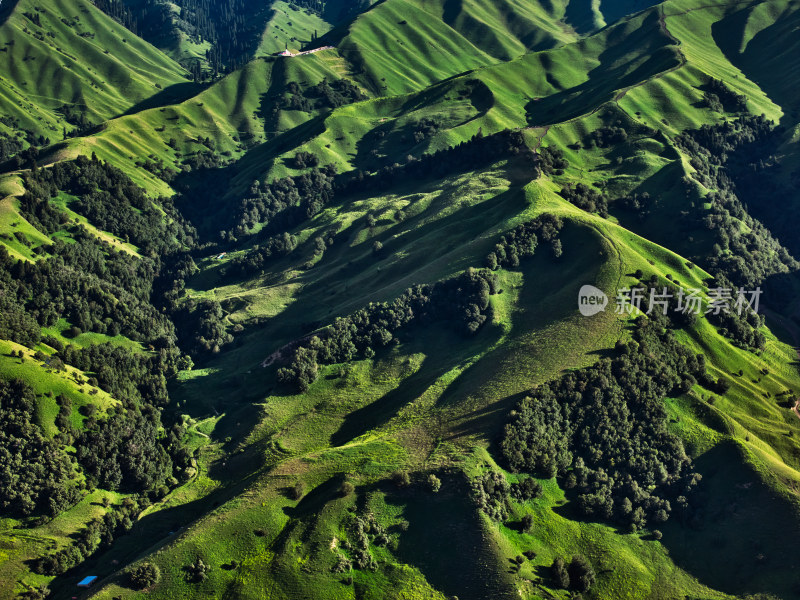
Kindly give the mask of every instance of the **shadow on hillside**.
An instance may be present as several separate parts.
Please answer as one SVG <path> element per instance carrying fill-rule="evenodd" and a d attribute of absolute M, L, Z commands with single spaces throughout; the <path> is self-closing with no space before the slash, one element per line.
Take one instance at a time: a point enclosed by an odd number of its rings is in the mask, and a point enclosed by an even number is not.
<path fill-rule="evenodd" d="M 695 469 L 703 475 L 702 489 L 705 500 L 694 512 L 681 518 L 676 513 L 663 528 L 663 543 L 676 564 L 697 578 L 701 583 L 730 594 L 769 593 L 782 598 L 794 597 L 800 579 L 797 575 L 796 541 L 800 536 L 797 513 L 790 503 L 764 484 L 758 474 L 745 464 L 744 450 L 733 442 L 724 442 L 695 459 Z"/>
<path fill-rule="evenodd" d="M 145 110 L 167 106 L 181 103 L 195 96 L 210 86 L 210 82 L 205 84 L 192 82 L 176 83 L 168 87 L 140 102 L 133 106 L 121 116 L 123 116 L 135 114 Z"/>
<path fill-rule="evenodd" d="M 441 376 L 449 370 L 450 365 L 439 363 L 433 368 L 426 359 L 421 369 L 406 379 L 397 387 L 393 389 L 382 397 L 367 405 L 348 414 L 340 428 L 329 438 L 332 446 L 341 446 L 363 434 L 388 422 L 403 406 L 417 398 Z"/>
<path fill-rule="evenodd" d="M 355 156 L 352 161 L 355 168 L 365 170 L 377 170 L 393 157 L 418 156 L 430 151 L 431 135 L 418 136 L 417 129 L 421 134 L 426 128 L 422 122 L 426 120 L 435 122 L 438 136 L 447 131 L 455 131 L 469 123 L 484 116 L 494 104 L 494 96 L 486 84 L 476 78 L 471 85 L 463 81 L 452 83 L 464 74 L 460 74 L 443 81 L 425 90 L 412 95 L 403 105 L 393 118 L 375 127 L 357 140 Z M 448 104 L 449 94 L 460 94 L 468 91 L 470 96 L 459 96 L 459 100 L 468 98 L 474 111 L 472 115 L 452 117 L 452 104 Z M 424 108 L 428 109 L 413 120 L 408 117 L 415 112 Z M 400 127 L 397 123 L 405 118 L 408 118 Z M 437 109 L 434 113 L 431 108 Z"/>
<path fill-rule="evenodd" d="M 401 533 L 395 554 L 400 561 L 417 567 L 434 588 L 461 600 L 509 599 L 519 597 L 505 574 L 505 567 L 495 553 L 495 544 L 489 541 L 481 519 L 471 500 L 469 486 L 463 474 L 451 475 L 441 472 L 442 487 L 440 493 L 434 494 L 414 486 L 393 492 L 386 496 L 386 503 L 403 507 L 402 516 L 408 523 L 408 529 Z"/>
<path fill-rule="evenodd" d="M 611 42 L 598 58 L 600 65 L 589 71 L 587 80 L 581 84 L 540 99 L 530 101 L 525 107 L 529 124 L 533 126 L 543 126 L 565 121 L 585 114 L 612 100 L 614 92 L 647 81 L 654 76 L 680 64 L 676 48 L 660 31 L 656 12 L 647 17 L 635 34 L 628 36 L 624 45 Z"/>
<path fill-rule="evenodd" d="M 535 256 L 522 264 L 524 280 L 515 309 L 511 314 L 511 336 L 461 374 L 442 394 L 437 404 L 440 409 L 455 408 L 461 413 L 450 427 L 453 438 L 474 435 L 482 436 L 490 442 L 490 451 L 497 456 L 501 454 L 497 444 L 509 413 L 534 385 L 558 376 L 563 370 L 565 356 L 559 352 L 559 341 L 548 337 L 540 343 L 534 342 L 550 324 L 568 321 L 577 312 L 576 301 L 579 288 L 585 283 L 597 282 L 603 265 L 617 258 L 608 254 L 608 249 L 593 229 L 567 222 L 559 237 L 563 245 L 563 255 L 557 260 L 552 258 L 546 245 L 539 246 Z M 576 349 L 573 360 L 580 361 L 586 350 Z M 589 334 L 599 321 L 586 321 Z M 590 356 L 603 357 L 602 351 L 591 351 Z M 535 374 L 530 367 L 534 366 L 543 370 Z M 497 390 L 505 390 L 504 396 Z"/>
<path fill-rule="evenodd" d="M 780 105 L 795 124 L 798 120 L 800 107 L 796 87 L 796 76 L 792 76 L 800 67 L 797 50 L 799 46 L 796 32 L 800 24 L 800 12 L 788 9 L 774 22 L 760 29 L 748 40 L 747 32 L 752 14 L 750 7 L 743 7 L 711 25 L 711 29 L 713 40 L 729 61 L 735 66 L 743 71 L 746 77 L 758 85 L 772 101 Z M 785 116 L 781 123 L 786 123 Z"/>
<path fill-rule="evenodd" d="M 18 4 L 19 0 L 0 0 L 0 26 L 4 25 Z"/>
<path fill-rule="evenodd" d="M 564 16 L 564 21 L 569 25 L 580 35 L 585 35 L 594 31 L 598 28 L 595 22 L 595 15 L 594 2 L 591 0 L 572 0 L 568 2 Z"/>
<path fill-rule="evenodd" d="M 190 524 L 210 511 L 242 493 L 253 482 L 253 475 L 236 481 L 228 480 L 229 485 L 217 492 L 205 497 L 179 506 L 167 508 L 147 515 L 134 522 L 131 530 L 115 538 L 112 546 L 105 552 L 99 552 L 65 574 L 54 579 L 48 586 L 54 598 L 63 598 L 72 597 L 76 580 L 90 574 L 98 576 L 100 580 L 109 577 L 124 587 L 127 583 L 127 578 L 120 570 L 144 554 L 148 554 L 178 539 Z"/>

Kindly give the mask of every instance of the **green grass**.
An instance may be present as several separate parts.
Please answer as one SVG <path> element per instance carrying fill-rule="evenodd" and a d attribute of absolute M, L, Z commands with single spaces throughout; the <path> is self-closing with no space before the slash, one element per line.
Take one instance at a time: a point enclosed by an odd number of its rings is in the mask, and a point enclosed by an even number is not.
<path fill-rule="evenodd" d="M 289 3 L 278 1 L 271 4 L 271 15 L 265 27 L 255 56 L 268 55 L 280 52 L 287 48 L 297 51 L 301 50 L 304 45 L 310 42 L 314 33 L 321 36 L 331 30 L 333 25 L 317 14 L 294 8 Z"/>
<path fill-rule="evenodd" d="M 31 386 L 38 399 L 37 412 L 39 423 L 48 434 L 58 433 L 53 423 L 58 412 L 55 396 L 62 395 L 69 397 L 73 404 L 72 422 L 79 428 L 83 420 L 78 411 L 80 407 L 92 403 L 102 411 L 118 403 L 108 393 L 87 383 L 88 374 L 67 365 L 63 371 L 57 371 L 44 362 L 35 359 L 31 350 L 12 342 L 0 340 L 0 376 L 5 380 L 22 379 Z M 11 352 L 23 351 L 24 358 L 10 357 Z"/>
<path fill-rule="evenodd" d="M 62 139 L 62 129 L 73 130 L 73 126 L 65 122 L 58 111 L 65 104 L 84 110 L 91 121 L 97 123 L 118 115 L 165 88 L 185 82 L 186 72 L 166 56 L 122 27 L 87 1 L 49 0 L 45 3 L 21 0 L 0 30 L 0 106 L 4 115 L 17 118 L 23 126 L 56 142 Z M 35 24 L 24 13 L 38 15 L 41 26 Z"/>
<path fill-rule="evenodd" d="M 598 573 L 602 573 L 592 594 L 600 598 L 669 598 L 684 594 L 707 598 L 723 598 L 727 596 L 708 588 L 674 564 L 668 548 L 650 538 L 647 533 L 629 534 L 608 525 L 586 522 L 575 518 L 570 501 L 553 480 L 540 480 L 544 490 L 542 498 L 512 505 L 512 516 L 507 524 L 488 521 L 498 540 L 504 563 L 509 566 L 512 559 L 526 551 L 533 551 L 537 555 L 531 561 L 526 560 L 516 576 L 526 597 L 567 597 L 564 592 L 554 587 L 549 575 L 550 566 L 557 556 L 569 560 L 575 553 L 582 553 L 590 560 Z M 487 469 L 503 472 L 488 453 L 479 449 L 469 460 L 469 473 L 474 476 Z M 531 533 L 520 532 L 516 525 L 526 513 L 534 519 Z M 515 476 L 505 472 L 507 478 L 513 482 Z"/>
<path fill-rule="evenodd" d="M 220 300 L 229 326 L 242 326 L 232 346 L 170 382 L 174 407 L 187 426 L 189 446 L 200 452 L 189 480 L 144 514 L 132 532 L 87 566 L 103 578 L 95 597 L 380 598 L 463 598 L 567 598 L 547 577 L 553 558 L 583 552 L 599 572 L 592 598 L 726 598 L 730 594 L 767 591 L 786 598 L 795 583 L 790 561 L 799 526 L 796 493 L 800 488 L 800 421 L 775 396 L 784 389 L 800 390 L 796 353 L 777 319 L 761 354 L 738 349 L 701 318 L 679 341 L 707 357 L 710 371 L 734 384 L 723 397 L 698 387 L 683 397 L 664 399 L 672 430 L 682 438 L 708 486 L 702 524 L 674 519 L 663 527 L 664 541 L 579 519 L 555 481 L 543 481 L 544 497 L 514 506 L 511 523 L 494 523 L 474 511 L 463 480 L 487 468 L 498 469 L 493 452 L 509 412 L 526 391 L 571 369 L 589 366 L 628 334 L 628 319 L 609 310 L 587 319 L 575 311 L 576 290 L 588 282 L 615 296 L 637 269 L 699 289 L 708 274 L 685 260 L 706 241 L 685 239 L 670 228 L 688 202 L 679 181 L 690 169 L 668 139 L 684 129 L 729 118 L 700 106 L 702 88 L 713 75 L 747 97 L 751 111 L 796 124 L 794 89 L 796 2 L 718 3 L 699 8 L 685 0 L 672 0 L 628 18 L 599 3 L 385 0 L 328 35 L 338 49 L 290 59 L 258 58 L 180 104 L 161 103 L 143 83 L 153 71 L 180 81 L 182 74 L 162 54 L 134 39 L 129 46 L 147 60 L 113 102 L 88 85 L 98 119 L 116 116 L 148 97 L 149 108 L 109 120 L 101 131 L 58 147 L 49 161 L 93 152 L 123 169 L 153 194 L 172 194 L 171 187 L 134 163 L 150 156 L 176 168 L 209 137 L 218 153 L 235 160 L 231 198 L 257 180 L 297 174 L 288 161 L 296 151 L 311 151 L 340 170 L 368 169 L 507 128 L 523 128 L 529 145 L 559 147 L 571 162 L 564 174 L 534 180 L 530 167 L 511 160 L 436 180 L 402 182 L 386 192 L 342 198 L 293 230 L 300 246 L 261 275 L 246 281 L 221 281 L 218 269 L 248 248 L 236 247 L 222 261 L 197 256 L 200 272 L 187 283 L 187 296 Z M 498 271 L 501 292 L 491 298 L 492 321 L 467 340 L 440 326 L 419 328 L 373 359 L 325 367 L 306 394 L 289 395 L 275 383 L 276 363 L 262 369 L 264 359 L 301 335 L 307 322 L 327 323 L 375 301 L 392 299 L 412 284 L 437 281 L 478 265 L 503 232 L 546 211 L 564 218 L 563 256 L 556 262 L 544 245 L 518 269 Z M 0 524 L 0 580 L 45 583 L 21 562 L 66 537 L 100 509 L 85 500 L 44 528 L 10 530 L 11 523 Z M 95 400 L 70 375 L 50 372 L 27 353 L 24 363 L 7 355 L 13 345 L 3 342 L 0 373 L 30 380 L 40 398 L 36 419 L 51 433 L 56 407 L 48 392 L 72 394 L 77 405 Z M 617 196 L 637 189 L 660 197 L 653 217 L 642 223 L 620 213 L 606 220 L 579 210 L 557 195 L 565 184 L 597 185 Z M 370 99 L 326 112 L 270 111 L 289 80 L 306 87 L 341 76 L 355 80 Z M 373 515 L 390 533 L 388 546 L 372 548 L 379 570 L 353 572 L 353 586 L 332 573 L 353 513 Z M 278 2 L 264 32 L 259 53 L 269 54 L 335 24 Z M 0 230 L 20 230 L 34 246 L 48 241 L 18 215 L 19 178 L 0 182 Z M 143 559 L 159 564 L 164 578 L 153 590 L 139 594 L 126 587 L 125 569 Z M 622 123 L 630 133 L 625 145 L 612 149 L 584 148 L 585 137 L 601 126 Z M 417 485 L 399 490 L 387 480 L 397 468 L 411 472 L 418 483 L 435 470 L 445 483 L 438 496 Z M 58 122 L 52 101 L 16 107 L 45 128 Z M 200 556 L 213 567 L 206 582 L 189 584 L 182 568 Z M 94 44 L 119 46 L 120 29 L 81 3 L 106 31 Z M 434 137 L 411 143 L 414 126 L 423 118 L 436 118 L 442 125 Z M 80 346 L 107 341 L 144 351 L 129 340 L 86 333 L 68 341 Z M 32 249 L 16 240 L 2 240 L 15 257 L 33 259 Z M 330 233 L 336 241 L 321 257 L 313 254 L 314 238 Z M 511 574 L 508 560 L 528 549 L 538 555 Z M 534 517 L 534 533 L 522 534 L 512 525 L 526 513 Z M 183 40 L 167 51 L 174 57 L 202 53 Z M 356 493 L 343 498 L 337 489 L 345 478 L 356 485 Z M 31 78 L 32 66 L 23 62 L 13 85 Z M 52 583 L 62 596 L 72 590 L 69 576 Z M 2 31 L 25 26 L 19 9 Z M 55 205 L 81 222 L 62 194 Z M 793 156 L 797 133 L 787 131 L 785 150 Z M 78 49 L 91 41 L 58 31 Z M 305 496 L 297 502 L 287 492 L 299 481 Z M 87 225 L 94 235 L 119 246 L 121 241 Z M 45 331 L 63 341 L 64 321 Z M 385 248 L 378 257 L 370 250 L 377 239 Z M 87 51 L 92 64 L 110 60 Z M 61 57 L 40 44 L 35 52 Z M 231 209 L 223 196 L 219 214 Z"/>
<path fill-rule="evenodd" d="M 45 244 L 49 244 L 49 238 L 32 226 L 19 212 L 19 197 L 23 192 L 22 181 L 16 176 L 5 176 L 0 181 L 0 229 L 3 235 L 0 241 L 8 251 L 10 255 L 18 259 L 29 260 L 34 260 L 33 248 Z M 27 243 L 21 242 L 15 235 L 17 233 L 22 234 Z"/>

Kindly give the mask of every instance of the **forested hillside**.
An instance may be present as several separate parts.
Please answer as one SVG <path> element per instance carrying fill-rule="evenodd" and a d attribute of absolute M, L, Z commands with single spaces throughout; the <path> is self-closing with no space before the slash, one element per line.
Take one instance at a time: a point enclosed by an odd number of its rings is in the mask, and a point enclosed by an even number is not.
<path fill-rule="evenodd" d="M 196 0 L 20 0 L 0 15 L 0 564 L 0 598 L 541 599 L 794 599 L 800 588 L 795 547 L 800 531 L 799 295 L 800 107 L 792 86 L 797 68 L 797 0 L 622 2 L 384 0 L 380 2 Z"/>

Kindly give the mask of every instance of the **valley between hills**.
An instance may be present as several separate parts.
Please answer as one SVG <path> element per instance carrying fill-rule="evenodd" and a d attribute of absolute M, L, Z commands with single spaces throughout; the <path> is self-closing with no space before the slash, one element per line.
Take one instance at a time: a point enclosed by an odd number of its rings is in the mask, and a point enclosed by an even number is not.
<path fill-rule="evenodd" d="M 176 0 L 5 0 L 0 7 L 0 578 L 0 598 L 359 600 L 612 599 L 790 599 L 800 596 L 796 547 L 800 534 L 800 308 L 800 103 L 800 3 L 796 0 L 360 0 Z"/>

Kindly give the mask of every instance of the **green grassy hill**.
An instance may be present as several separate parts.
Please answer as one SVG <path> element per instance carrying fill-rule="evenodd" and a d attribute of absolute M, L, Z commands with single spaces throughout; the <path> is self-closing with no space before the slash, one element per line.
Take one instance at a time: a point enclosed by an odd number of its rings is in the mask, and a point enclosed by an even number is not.
<path fill-rule="evenodd" d="M 72 131 L 76 126 L 69 122 L 82 115 L 93 125 L 121 114 L 148 98 L 186 82 L 186 72 L 161 52 L 135 36 L 101 12 L 89 2 L 53 2 L 39 3 L 20 0 L 0 28 L 0 72 L 0 95 L 3 115 L 18 121 L 20 127 L 44 136 L 55 142 L 61 140 L 63 131 Z M 66 110 L 76 115 L 67 119 Z"/>
<path fill-rule="evenodd" d="M 800 529 L 800 419 L 792 408 L 799 392 L 796 225 L 798 111 L 794 90 L 797 1 L 518 2 L 384 0 L 349 17 L 336 2 L 314 12 L 281 1 L 270 6 L 254 59 L 209 85 L 188 88 L 181 67 L 90 5 L 21 1 L 0 31 L 8 111 L 25 127 L 61 140 L 62 104 L 85 105 L 98 130 L 46 148 L 37 171 L 5 173 L 0 181 L 0 242 L 14 264 L 3 286 L 61 255 L 60 240 L 86 252 L 86 271 L 128 290 L 159 337 L 80 315 L 72 321 L 31 312 L 44 337 L 35 345 L 0 339 L 0 378 L 26 380 L 36 398 L 32 420 L 72 461 L 77 483 L 87 480 L 77 454 L 84 433 L 134 407 L 161 415 L 156 435 L 180 469 L 149 490 L 84 488 L 78 501 L 51 519 L 0 518 L 0 597 L 15 597 L 33 586 L 48 586 L 54 599 L 72 597 L 83 575 L 100 576 L 85 598 L 562 599 L 573 597 L 553 576 L 552 563 L 581 553 L 593 566 L 595 579 L 583 599 L 793 598 L 798 586 L 794 546 Z M 577 381 L 585 370 L 630 349 L 651 362 L 637 382 L 642 405 L 657 384 L 665 387 L 650 418 L 677 441 L 662 452 L 663 481 L 629 482 L 628 507 L 615 495 L 608 516 L 585 514 L 592 499 L 581 495 L 577 457 L 558 475 L 514 473 L 502 443 L 508 423 L 526 409 L 519 402 L 555 381 Z M 614 310 L 618 290 L 643 284 L 696 289 L 707 300 L 720 280 L 764 289 L 762 320 L 715 320 L 713 315 L 668 324 L 666 335 L 693 357 L 703 355 L 703 376 L 674 377 L 632 315 Z M 563 224 L 553 240 L 541 229 L 534 253 L 499 262 L 485 305 L 465 308 L 486 320 L 466 336 L 455 318 L 436 317 L 433 286 L 495 264 L 525 226 L 549 215 Z M 424 316 L 364 350 L 354 344 L 346 361 L 323 345 L 341 330 L 354 332 L 373 316 L 382 327 L 401 321 L 414 304 L 386 306 L 410 289 L 430 291 Z M 76 545 L 90 520 L 129 510 L 128 523 L 82 562 L 58 575 L 43 574 L 33 560 Z M 53 358 L 100 348 L 124 350 L 133 369 L 148 359 L 162 378 L 125 386 L 103 369 L 61 367 Z M 122 171 L 85 182 L 62 177 L 41 207 L 30 203 L 49 169 L 92 154 Z M 670 485 L 669 520 L 636 524 L 630 503 Z M 575 309 L 578 290 L 593 284 L 611 299 L 605 311 L 586 318 Z M 602 421 L 571 450 L 589 463 L 597 460 L 594 442 L 614 435 Z M 480 483 L 489 475 L 513 485 L 533 479 L 542 489 L 533 499 Z M 299 50 L 314 32 L 336 48 L 296 57 L 267 56 L 286 47 Z M 202 57 L 206 48 L 195 40 L 170 38 L 169 57 Z M 315 375 L 298 388 L 284 381 L 306 351 Z M 158 566 L 159 580 L 135 590 L 130 573 L 144 563 Z M 152 206 L 128 189 L 128 205 L 115 196 L 127 178 L 156 200 Z M 70 398 L 72 433 L 59 424 L 60 394 Z M 667 470 L 689 458 L 696 476 L 690 481 Z M 505 130 L 520 133 L 505 146 L 479 146 Z M 565 413 L 584 391 L 578 385 L 557 400 Z M 618 423 L 638 423 L 641 407 L 634 401 Z M 760 114 L 781 126 L 773 132 L 757 128 Z M 630 477 L 611 466 L 593 477 Z M 116 220 L 102 213 L 105 204 L 123 212 Z M 489 156 L 468 154 L 475 147 L 495 148 Z M 170 398 L 150 402 L 162 385 Z M 76 162 L 90 174 L 97 161 Z"/>

